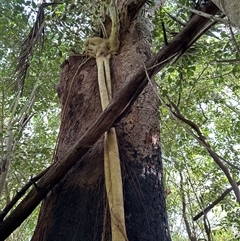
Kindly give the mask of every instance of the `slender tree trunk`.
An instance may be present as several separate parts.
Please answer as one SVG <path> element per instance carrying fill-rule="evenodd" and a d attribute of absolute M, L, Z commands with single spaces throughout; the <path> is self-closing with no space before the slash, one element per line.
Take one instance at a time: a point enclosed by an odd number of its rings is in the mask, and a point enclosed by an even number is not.
<path fill-rule="evenodd" d="M 171 240 L 168 229 L 163 183 L 161 153 L 159 139 L 158 103 L 154 90 L 155 86 L 153 81 L 145 89 L 129 111 L 127 111 L 121 120 L 115 124 L 119 147 L 122 169 L 124 196 L 127 236 L 129 241 L 158 241 L 156 240 L 167 241 Z M 51 241 L 62 240 L 67 241 L 82 240 L 111 240 L 109 213 L 105 191 L 103 165 L 103 137 L 91 149 L 78 163 L 78 165 L 71 169 L 64 178 L 49 194 L 43 202 L 37 226 L 32 241 Z M 70 57 L 63 65 L 58 91 L 63 111 L 62 124 L 56 158 L 60 160 L 64 154 L 88 128 L 101 112 L 101 108 L 97 80 L 97 70 L 95 58 L 84 63 L 84 57 Z M 113 89 L 113 97 L 115 92 L 137 72 L 139 67 L 151 56 L 150 48 L 138 25 L 133 23 L 130 29 L 122 34 L 120 53 L 112 59 L 110 64 Z"/>

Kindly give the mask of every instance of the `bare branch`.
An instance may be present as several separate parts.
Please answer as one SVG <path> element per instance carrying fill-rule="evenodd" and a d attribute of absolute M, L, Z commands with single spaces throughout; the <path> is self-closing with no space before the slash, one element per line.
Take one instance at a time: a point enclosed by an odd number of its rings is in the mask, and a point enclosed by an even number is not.
<path fill-rule="evenodd" d="M 226 189 L 219 197 L 202 211 L 196 215 L 193 219 L 195 221 L 196 221 L 202 216 L 208 212 L 214 207 L 228 195 L 233 189 L 231 186 L 230 188 Z M 240 185 L 240 181 L 238 181 L 237 183 L 238 187 Z"/>
<path fill-rule="evenodd" d="M 205 12 L 190 8 L 179 3 L 176 4 L 183 8 L 187 10 L 200 16 L 202 16 L 210 19 L 213 20 L 229 25 L 231 25 L 231 22 L 227 20 L 222 19 L 222 17 L 217 17 L 210 14 L 206 13 Z"/>
<path fill-rule="evenodd" d="M 236 59 L 220 59 L 222 60 L 215 59 L 216 62 L 221 63 L 227 63 L 227 64 L 231 63 L 240 62 L 240 59 L 238 58 Z"/>
<path fill-rule="evenodd" d="M 235 46 L 236 50 L 239 56 L 240 54 L 240 48 L 239 47 L 236 39 L 231 26 L 229 27 L 232 39 Z"/>

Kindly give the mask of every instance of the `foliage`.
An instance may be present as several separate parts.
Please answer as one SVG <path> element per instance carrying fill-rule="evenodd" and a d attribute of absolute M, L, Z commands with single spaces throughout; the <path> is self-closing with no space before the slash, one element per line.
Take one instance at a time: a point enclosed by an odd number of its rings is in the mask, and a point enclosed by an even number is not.
<path fill-rule="evenodd" d="M 238 122 L 239 116 L 239 73 L 238 62 L 226 61 L 239 58 L 239 54 L 228 27 L 221 25 L 216 25 L 212 30 L 212 35 L 206 34 L 176 63 L 171 64 L 158 75 L 159 89 L 160 96 L 164 99 L 170 98 L 178 107 L 180 111 L 185 117 L 198 125 L 216 152 L 228 162 L 239 168 L 238 159 L 240 149 L 239 144 Z M 179 233 L 185 236 L 182 203 L 182 195 L 184 195 L 187 207 L 186 214 L 192 231 L 197 233 L 197 238 L 206 238 L 204 231 L 202 218 L 194 224 L 191 218 L 216 199 L 229 185 L 225 176 L 206 151 L 192 136 L 187 133 L 180 122 L 173 118 L 166 106 L 160 105 L 161 133 L 166 181 L 166 188 L 170 193 L 167 198 L 170 225 L 172 229 L 173 240 L 180 240 Z M 219 203 L 221 211 L 218 206 L 207 215 L 211 225 L 213 240 L 237 240 L 240 229 L 238 221 L 234 219 L 238 207 L 232 194 Z M 156 26 L 160 26 L 161 21 L 165 22 L 167 34 L 171 37 L 171 33 L 179 32 L 179 23 L 186 22 L 186 13 L 177 10 L 173 11 L 171 4 L 160 12 L 160 18 L 156 18 Z M 163 42 L 161 31 L 158 27 L 154 31 L 156 46 L 161 46 Z M 239 170 L 225 163 L 238 182 L 239 176 Z M 181 189 L 180 180 L 180 173 L 183 177 L 183 184 Z M 238 44 L 240 38 L 236 31 L 235 37 Z M 173 21 L 176 16 L 179 22 Z"/>
<path fill-rule="evenodd" d="M 82 45 L 84 37 L 96 34 L 100 24 L 99 19 L 103 19 L 97 0 L 95 6 L 87 1 L 65 1 L 65 3 L 48 7 L 45 11 L 46 22 L 44 46 L 36 48 L 26 79 L 24 92 L 18 99 L 17 93 L 12 90 L 13 83 L 12 79 L 21 47 L 21 43 L 28 33 L 36 15 L 36 2 L 28 0 L 3 1 L 0 7 L 0 30 L 2 34 L 0 40 L 0 74 L 1 88 L 0 92 L 1 106 L 1 158 L 6 152 L 6 141 L 9 137 L 8 125 L 12 116 L 15 121 L 11 128 L 14 137 L 11 152 L 11 167 L 4 192 L 0 199 L 1 209 L 28 180 L 32 176 L 37 174 L 51 163 L 59 125 L 59 104 L 55 89 L 59 74 L 61 62 L 72 52 L 82 52 Z M 222 24 L 217 24 L 194 44 L 182 58 L 170 64 L 157 75 L 157 80 L 160 99 L 166 102 L 170 100 L 176 104 L 183 116 L 197 124 L 215 151 L 224 159 L 235 180 L 239 179 L 239 164 L 238 160 L 240 149 L 239 97 L 240 93 L 239 74 L 239 49 L 240 37 L 237 31 Z M 162 145 L 169 221 L 173 240 L 190 240 L 186 228 L 187 223 L 198 239 L 207 237 L 206 231 L 204 227 L 203 217 L 197 221 L 192 220 L 194 216 L 220 196 L 229 185 L 226 177 L 206 151 L 204 147 L 185 130 L 190 127 L 173 117 L 169 108 L 160 101 L 159 112 Z M 207 214 L 213 240 L 239 240 L 240 227 L 239 218 L 239 208 L 236 203 L 234 195 L 231 193 Z M 153 34 L 153 50 L 157 51 L 164 46 L 162 21 L 165 27 L 169 43 L 191 17 L 190 13 L 175 3 L 180 3 L 191 7 L 192 1 L 181 0 L 177 1 L 168 0 L 163 9 L 159 9 L 153 22 L 155 27 Z M 31 235 L 37 216 L 37 209 L 33 214 L 10 239 L 27 240 Z M 12 107 L 16 103 L 16 112 Z M 35 87 L 36 91 L 31 93 Z M 29 99 L 32 93 L 33 97 Z"/>

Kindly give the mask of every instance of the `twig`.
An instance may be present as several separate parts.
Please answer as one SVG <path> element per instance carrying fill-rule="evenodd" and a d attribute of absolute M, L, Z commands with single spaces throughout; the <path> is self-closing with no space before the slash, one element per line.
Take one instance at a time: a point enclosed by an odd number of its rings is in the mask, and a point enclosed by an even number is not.
<path fill-rule="evenodd" d="M 240 54 L 240 49 L 237 42 L 234 34 L 231 26 L 229 27 L 232 39 L 235 46 L 236 50 L 239 56 Z"/>
<path fill-rule="evenodd" d="M 193 219 L 195 221 L 196 221 L 202 216 L 208 212 L 214 207 L 228 195 L 233 189 L 231 186 L 230 188 L 226 189 L 219 197 L 202 211 L 196 215 Z M 236 184 L 239 186 L 240 185 L 240 181 L 239 180 Z"/>
<path fill-rule="evenodd" d="M 228 63 L 226 64 L 231 63 L 240 62 L 240 58 L 236 58 L 238 59 L 220 59 L 222 60 L 215 59 L 216 62 L 221 63 Z"/>
<path fill-rule="evenodd" d="M 164 9 L 163 10 L 170 18 L 181 26 L 182 26 L 182 27 L 186 25 L 186 23 L 184 23 L 177 19 L 178 18 L 174 16 L 169 13 Z"/>
<path fill-rule="evenodd" d="M 188 7 L 179 3 L 176 4 L 178 5 L 185 9 L 198 15 L 206 18 L 220 22 L 225 24 L 229 25 L 233 24 L 230 21 L 222 19 L 221 17 L 217 17 L 207 13 L 194 9 Z"/>

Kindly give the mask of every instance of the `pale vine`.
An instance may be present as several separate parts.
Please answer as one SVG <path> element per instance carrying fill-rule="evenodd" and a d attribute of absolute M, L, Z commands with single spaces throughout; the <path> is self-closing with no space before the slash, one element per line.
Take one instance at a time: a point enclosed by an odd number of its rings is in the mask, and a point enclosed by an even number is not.
<path fill-rule="evenodd" d="M 121 169 L 120 161 L 116 131 L 114 127 L 112 127 L 105 133 L 104 142 L 104 163 L 105 183 L 110 213 L 111 221 L 112 241 L 122 241 L 127 240 L 124 210 L 123 191 Z M 107 106 L 112 97 L 110 67 L 109 62 L 112 55 L 117 54 L 119 49 L 118 28 L 118 18 L 116 5 L 114 0 L 107 1 L 108 6 L 109 16 L 111 20 L 111 33 L 109 38 L 105 38 L 95 37 L 86 39 L 85 44 L 85 53 L 90 56 L 96 58 L 98 73 L 98 80 L 100 96 L 103 111 Z"/>

